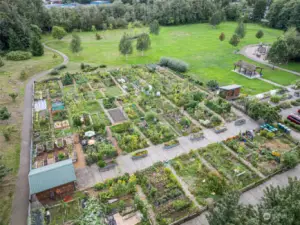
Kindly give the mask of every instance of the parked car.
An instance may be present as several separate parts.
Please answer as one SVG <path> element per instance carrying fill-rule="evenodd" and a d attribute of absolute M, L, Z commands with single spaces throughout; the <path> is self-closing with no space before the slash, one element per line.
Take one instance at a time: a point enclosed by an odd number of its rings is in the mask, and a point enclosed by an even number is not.
<path fill-rule="evenodd" d="M 290 115 L 286 118 L 292 122 L 297 124 L 300 125 L 300 118 L 294 115 Z"/>

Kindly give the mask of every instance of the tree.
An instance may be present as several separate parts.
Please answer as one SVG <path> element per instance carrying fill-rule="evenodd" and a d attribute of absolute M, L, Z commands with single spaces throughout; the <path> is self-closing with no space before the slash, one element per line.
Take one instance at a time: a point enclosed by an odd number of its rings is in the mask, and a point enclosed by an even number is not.
<path fill-rule="evenodd" d="M 267 4 L 267 1 L 265 0 L 260 0 L 256 1 L 256 2 L 254 6 L 253 13 L 253 20 L 257 22 L 264 18 L 265 13 Z"/>
<path fill-rule="evenodd" d="M 2 131 L 4 137 L 6 141 L 9 141 L 12 134 L 12 133 L 16 132 L 16 130 L 14 126 L 6 126 Z"/>
<path fill-rule="evenodd" d="M 119 45 L 119 50 L 122 55 L 125 55 L 127 61 L 127 57 L 130 53 L 131 55 L 133 51 L 132 43 L 127 34 L 124 34 L 121 39 Z"/>
<path fill-rule="evenodd" d="M 242 21 L 240 22 L 239 22 L 237 27 L 235 31 L 235 32 L 239 37 L 241 39 L 245 37 L 246 33 L 246 29 L 245 25 Z"/>
<path fill-rule="evenodd" d="M 70 43 L 70 49 L 73 53 L 77 53 L 81 51 L 82 49 L 81 45 L 81 41 L 80 37 L 76 34 L 73 34 L 72 37 L 72 39 Z"/>
<path fill-rule="evenodd" d="M 0 108 L 0 120 L 8 120 L 9 119 L 11 115 L 8 111 L 7 107 L 4 107 Z"/>
<path fill-rule="evenodd" d="M 237 47 L 240 41 L 240 39 L 238 35 L 237 34 L 233 34 L 229 42 L 232 46 Z"/>
<path fill-rule="evenodd" d="M 9 49 L 10 51 L 23 50 L 23 47 L 19 38 L 15 32 L 14 30 L 10 29 L 9 34 L 9 39 L 8 41 L 9 45 Z"/>
<path fill-rule="evenodd" d="M 225 35 L 224 32 L 222 32 L 219 37 L 219 39 L 222 43 L 225 39 Z"/>
<path fill-rule="evenodd" d="M 4 66 L 4 63 L 2 57 L 0 57 L 0 67 Z"/>
<path fill-rule="evenodd" d="M 227 224 L 234 225 L 238 225 L 242 224 L 246 225 L 250 225 L 249 221 L 254 217 L 255 213 L 254 209 L 250 206 L 245 206 L 238 204 L 239 200 L 240 194 L 236 192 L 232 193 L 229 193 L 217 202 L 214 208 L 211 213 L 207 216 L 208 221 L 210 225 L 223 225 Z"/>
<path fill-rule="evenodd" d="M 15 102 L 17 97 L 18 97 L 18 93 L 10 93 L 9 96 L 11 97 L 13 102 Z"/>
<path fill-rule="evenodd" d="M 210 19 L 210 23 L 214 28 L 217 24 L 218 25 L 222 22 L 223 18 L 223 16 L 221 12 L 218 11 L 214 13 Z"/>
<path fill-rule="evenodd" d="M 37 39 L 41 39 L 42 30 L 36 25 L 35 24 L 31 24 L 30 27 L 31 31 L 34 37 L 35 36 L 39 38 Z"/>
<path fill-rule="evenodd" d="M 275 64 L 280 63 L 287 63 L 288 61 L 288 54 L 289 56 L 287 42 L 282 38 L 278 38 L 272 45 L 269 51 L 268 52 L 267 59 L 271 62 Z"/>
<path fill-rule="evenodd" d="M 60 40 L 67 35 L 67 33 L 63 27 L 55 26 L 53 26 L 52 31 L 52 37 L 56 39 Z"/>
<path fill-rule="evenodd" d="M 151 41 L 149 35 L 145 33 L 142 34 L 138 37 L 137 42 L 136 48 L 137 50 L 142 52 L 142 57 L 144 53 L 144 51 L 146 51 L 150 48 L 151 44 Z"/>
<path fill-rule="evenodd" d="M 34 36 L 31 40 L 31 52 L 33 56 L 40 56 L 44 55 L 44 47 L 40 40 L 37 36 Z"/>
<path fill-rule="evenodd" d="M 261 39 L 264 35 L 264 32 L 262 30 L 258 30 L 255 36 L 256 36 L 257 39 Z"/>
<path fill-rule="evenodd" d="M 264 195 L 262 198 L 260 203 L 255 207 L 250 205 L 246 206 L 238 203 L 239 199 L 239 194 L 237 193 L 229 194 L 217 202 L 214 208 L 207 218 L 210 225 L 222 225 L 226 224 L 235 225 L 255 225 L 259 224 L 286 225 L 298 225 L 300 220 L 299 206 L 300 198 L 300 180 L 289 178 L 289 182 L 287 186 L 279 187 L 269 186 L 264 191 Z"/>
<path fill-rule="evenodd" d="M 158 21 L 156 20 L 155 20 L 150 23 L 149 28 L 151 34 L 159 35 L 160 30 L 160 26 Z"/>

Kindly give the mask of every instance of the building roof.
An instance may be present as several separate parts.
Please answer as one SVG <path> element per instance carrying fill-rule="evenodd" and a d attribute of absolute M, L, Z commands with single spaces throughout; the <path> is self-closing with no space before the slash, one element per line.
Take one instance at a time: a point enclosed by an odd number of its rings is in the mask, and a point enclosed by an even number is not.
<path fill-rule="evenodd" d="M 28 176 L 30 189 L 30 195 L 34 194 L 39 193 L 46 190 L 63 185 L 71 182 L 76 181 L 76 177 L 74 167 L 72 163 L 72 159 L 67 159 L 69 160 L 65 160 L 52 164 L 46 166 L 31 170 Z"/>
<path fill-rule="evenodd" d="M 242 87 L 242 86 L 234 84 L 231 85 L 219 87 L 220 89 L 225 90 L 232 90 L 237 89 Z"/>

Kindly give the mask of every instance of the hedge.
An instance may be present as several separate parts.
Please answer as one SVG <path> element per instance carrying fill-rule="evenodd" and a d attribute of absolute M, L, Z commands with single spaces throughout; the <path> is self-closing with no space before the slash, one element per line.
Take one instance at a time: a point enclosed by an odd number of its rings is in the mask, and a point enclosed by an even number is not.
<path fill-rule="evenodd" d="M 297 124 L 292 122 L 287 119 L 285 119 L 284 122 L 287 126 L 288 125 L 293 128 L 297 130 L 298 131 L 300 131 L 300 125 Z"/>
<path fill-rule="evenodd" d="M 171 58 L 167 57 L 161 57 L 159 64 L 162 66 L 164 66 L 176 71 L 181 72 L 185 72 L 189 69 L 189 65 L 185 62 L 178 59 Z"/>
<path fill-rule="evenodd" d="M 30 59 L 32 56 L 30 52 L 20 51 L 13 51 L 9 52 L 7 55 L 6 53 L 6 58 L 7 60 L 18 61 Z"/>

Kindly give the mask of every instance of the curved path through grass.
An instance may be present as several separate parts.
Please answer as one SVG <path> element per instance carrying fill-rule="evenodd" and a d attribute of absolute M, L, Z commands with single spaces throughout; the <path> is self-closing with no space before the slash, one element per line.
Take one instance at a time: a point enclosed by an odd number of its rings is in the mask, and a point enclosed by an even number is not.
<path fill-rule="evenodd" d="M 52 69 L 40 72 L 31 77 L 27 83 L 25 88 L 24 101 L 24 108 L 22 128 L 21 137 L 22 139 L 20 157 L 20 165 L 15 189 L 15 193 L 12 206 L 11 225 L 23 225 L 27 224 L 28 211 L 29 207 L 29 191 L 28 174 L 30 170 L 31 164 L 31 144 L 32 122 L 32 111 L 33 89 L 33 85 L 36 80 L 40 78 L 49 74 Z M 65 65 L 69 62 L 69 58 L 64 54 L 56 50 L 44 45 L 46 49 L 47 49 L 56 53 L 63 57 L 63 64 Z"/>

